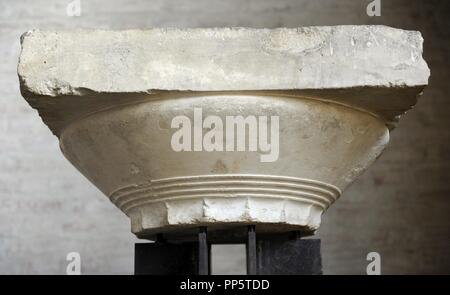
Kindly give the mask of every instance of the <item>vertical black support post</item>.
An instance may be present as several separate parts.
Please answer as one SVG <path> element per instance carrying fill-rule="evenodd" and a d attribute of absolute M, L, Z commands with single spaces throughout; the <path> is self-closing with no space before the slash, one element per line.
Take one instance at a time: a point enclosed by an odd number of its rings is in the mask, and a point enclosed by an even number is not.
<path fill-rule="evenodd" d="M 156 235 L 156 239 L 155 243 L 162 244 L 164 244 L 165 240 L 164 239 L 163 234 L 160 233 Z"/>
<path fill-rule="evenodd" d="M 246 248 L 247 268 L 247 275 L 256 275 L 257 273 L 257 267 L 256 246 L 256 234 L 255 225 L 252 225 L 248 226 L 248 232 Z"/>
<path fill-rule="evenodd" d="M 211 275 L 212 273 L 211 266 L 212 268 L 211 264 L 212 264 L 211 252 L 211 248 L 212 246 L 209 242 L 208 244 L 208 274 Z"/>
<path fill-rule="evenodd" d="M 205 227 L 201 227 L 199 228 L 198 239 L 198 274 L 201 275 L 208 275 L 209 273 L 210 266 L 209 265 L 209 248 L 207 240 L 207 228 Z"/>

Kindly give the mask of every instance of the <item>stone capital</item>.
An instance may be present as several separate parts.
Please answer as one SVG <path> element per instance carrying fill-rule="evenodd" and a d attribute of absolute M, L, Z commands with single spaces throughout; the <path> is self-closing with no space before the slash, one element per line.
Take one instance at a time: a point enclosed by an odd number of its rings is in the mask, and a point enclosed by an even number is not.
<path fill-rule="evenodd" d="M 417 98 L 428 83 L 430 71 L 422 56 L 422 38 L 420 33 L 382 26 L 335 26 L 267 29 L 233 28 L 190 29 L 158 29 L 114 31 L 96 30 L 52 31 L 31 30 L 22 36 L 22 51 L 18 68 L 22 94 L 59 139 L 62 152 L 72 164 L 131 218 L 132 231 L 140 237 L 151 237 L 157 233 L 180 235 L 199 225 L 208 225 L 212 230 L 255 223 L 261 231 L 274 232 L 297 230 L 311 233 L 319 227 L 321 215 L 341 194 L 343 190 L 379 156 L 388 142 L 390 129 L 394 128 L 400 116 L 416 104 Z M 255 148 L 226 149 L 226 126 L 222 131 L 224 148 L 206 151 L 204 147 L 205 134 L 213 127 L 200 120 L 200 130 L 193 126 L 193 132 L 201 132 L 203 145 L 190 151 L 172 149 L 171 141 L 176 130 L 173 119 L 179 115 L 194 121 L 194 108 L 202 109 L 202 117 L 215 116 L 225 123 L 227 116 L 254 116 L 259 131 L 262 123 L 273 117 L 279 118 L 277 159 L 271 162 L 260 162 L 260 156 L 266 152 L 258 137 Z M 252 138 L 251 131 L 244 134 L 249 146 Z M 274 126 L 274 120 L 263 128 Z"/>

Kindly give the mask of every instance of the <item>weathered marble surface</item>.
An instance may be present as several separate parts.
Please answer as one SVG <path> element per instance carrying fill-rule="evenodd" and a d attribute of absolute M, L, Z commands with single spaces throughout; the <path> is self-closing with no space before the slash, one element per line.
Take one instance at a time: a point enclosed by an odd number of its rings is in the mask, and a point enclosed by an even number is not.
<path fill-rule="evenodd" d="M 36 108 L 49 114 L 43 114 L 44 120 L 48 119 L 51 128 L 56 132 L 60 126 L 52 119 L 59 110 L 59 99 L 52 98 L 70 95 L 85 97 L 94 94 L 149 94 L 161 91 L 235 91 L 254 90 L 300 91 L 307 96 L 317 96 L 316 90 L 321 90 L 320 96 L 362 107 L 381 114 L 390 121 L 416 103 L 415 96 L 428 82 L 429 70 L 422 56 L 422 38 L 419 32 L 396 29 L 384 26 L 336 26 L 332 27 L 309 27 L 294 29 L 259 29 L 237 28 L 195 29 L 159 29 L 116 31 L 88 30 L 60 31 L 29 31 L 22 36 L 22 51 L 18 68 L 22 90 Z M 100 102 L 90 101 L 75 104 L 63 109 L 64 115 L 57 120 L 64 120 L 74 108 L 84 109 Z M 32 96 L 40 96 L 32 101 Z"/>
<path fill-rule="evenodd" d="M 71 31 L 29 31 L 22 36 L 23 49 L 19 71 L 25 85 L 30 92 L 52 96 L 81 94 L 85 91 L 105 93 L 128 92 L 149 92 L 156 90 L 220 91 L 227 90 L 333 89 L 355 87 L 410 87 L 427 85 L 429 71 L 422 57 L 422 38 L 419 32 L 409 31 L 382 26 L 338 26 L 334 27 L 307 27 L 295 29 L 282 28 L 278 29 L 225 28 L 203 29 L 158 29 L 117 31 L 87 30 Z"/>
<path fill-rule="evenodd" d="M 321 214 L 338 198 L 342 191 L 378 157 L 389 140 L 389 130 L 400 114 L 411 108 L 427 83 L 430 72 L 422 56 L 422 38 L 419 33 L 381 26 L 338 26 L 291 29 L 155 29 L 139 31 L 62 31 L 58 32 L 30 31 L 22 36 L 22 52 L 18 69 L 23 96 L 40 112 L 43 119 L 59 138 L 63 153 L 77 168 L 131 218 L 133 232 L 141 236 L 204 224 L 212 227 L 256 223 L 265 231 L 303 230 L 312 232 L 319 227 Z M 177 153 L 170 149 L 170 119 L 180 113 L 186 114 L 194 107 L 199 107 L 223 117 L 231 114 L 254 115 L 275 114 L 281 117 L 279 161 L 269 164 L 258 163 L 258 153 Z"/>

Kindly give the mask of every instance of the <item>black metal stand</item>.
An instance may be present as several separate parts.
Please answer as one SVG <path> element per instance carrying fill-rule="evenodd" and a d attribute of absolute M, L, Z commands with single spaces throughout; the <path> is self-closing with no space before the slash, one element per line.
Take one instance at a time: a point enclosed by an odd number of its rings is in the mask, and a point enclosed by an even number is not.
<path fill-rule="evenodd" d="M 247 274 L 250 275 L 256 275 L 257 273 L 257 260 L 256 239 L 256 230 L 254 225 L 248 227 L 248 234 L 246 246 L 247 269 Z"/>
<path fill-rule="evenodd" d="M 320 246 L 320 239 L 301 239 L 300 233 L 296 232 L 283 235 L 262 235 L 257 238 L 255 225 L 250 225 L 247 229 L 246 245 L 247 275 L 273 275 L 322 274 Z M 197 236 L 197 242 L 186 242 L 166 241 L 161 234 L 157 235 L 155 243 L 135 243 L 135 274 L 185 275 L 207 275 L 211 273 L 211 243 L 208 238 L 206 227 L 200 227 Z M 212 239 L 215 244 L 224 244 L 228 241 L 220 242 L 216 239 Z"/>
<path fill-rule="evenodd" d="M 206 275 L 210 274 L 210 248 L 207 241 L 207 231 L 206 227 L 200 227 L 198 237 L 198 274 L 201 275 Z"/>

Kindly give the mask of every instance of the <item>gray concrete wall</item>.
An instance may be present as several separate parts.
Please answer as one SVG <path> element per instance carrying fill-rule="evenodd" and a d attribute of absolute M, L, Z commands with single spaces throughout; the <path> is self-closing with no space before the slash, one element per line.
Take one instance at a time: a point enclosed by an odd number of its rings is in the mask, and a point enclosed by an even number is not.
<path fill-rule="evenodd" d="M 16 68 L 20 48 L 19 37 L 24 31 L 34 28 L 49 29 L 96 28 L 122 29 L 126 28 L 239 26 L 264 27 L 352 24 L 384 24 L 401 28 L 420 30 L 425 38 L 425 57 L 432 71 L 430 83 L 417 107 L 405 116 L 399 127 L 391 135 L 391 143 L 381 158 L 358 180 L 347 190 L 341 198 L 324 216 L 319 235 L 322 239 L 324 272 L 328 274 L 348 274 L 365 273 L 367 252 L 378 251 L 382 258 L 382 272 L 386 274 L 415 273 L 450 273 L 450 146 L 450 101 L 447 96 L 449 92 L 450 8 L 449 1 L 382 0 L 382 17 L 367 17 L 365 0 L 230 0 L 172 0 L 81 0 L 82 16 L 68 17 L 65 10 L 69 0 L 32 1 L 28 0 L 0 0 L 0 274 L 65 274 L 66 254 L 71 251 L 81 252 L 82 260 L 82 272 L 92 274 L 133 273 L 133 244 L 137 241 L 129 231 L 128 219 L 62 157 L 56 139 L 42 122 L 37 114 L 20 96 Z M 218 263 L 241 248 L 237 247 L 228 253 L 216 250 Z M 227 264 L 230 272 L 237 271 L 240 267 Z"/>

